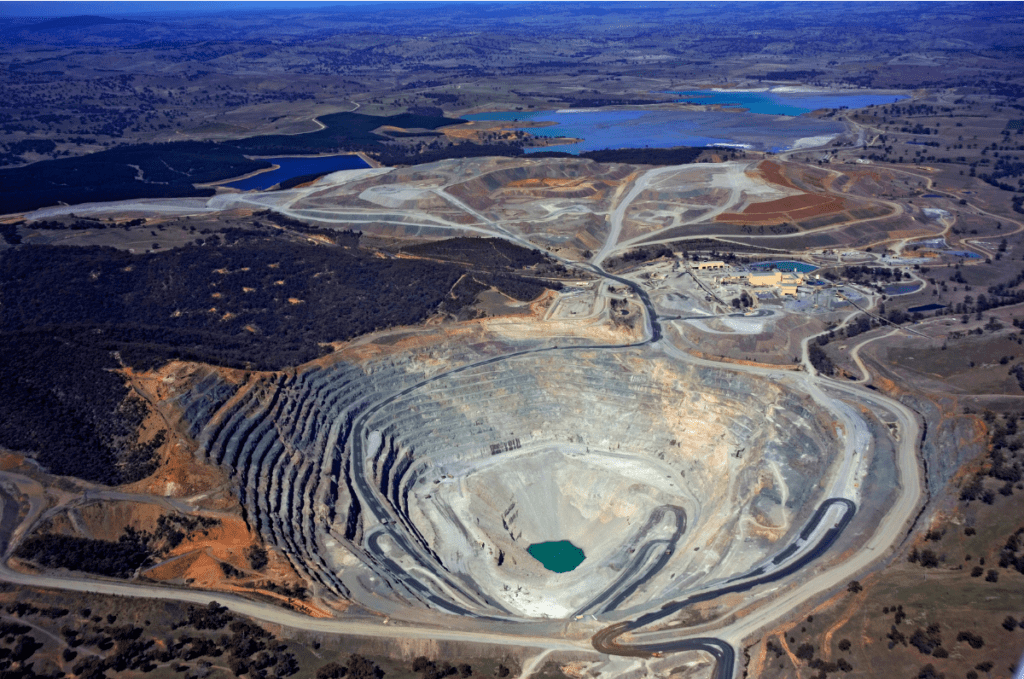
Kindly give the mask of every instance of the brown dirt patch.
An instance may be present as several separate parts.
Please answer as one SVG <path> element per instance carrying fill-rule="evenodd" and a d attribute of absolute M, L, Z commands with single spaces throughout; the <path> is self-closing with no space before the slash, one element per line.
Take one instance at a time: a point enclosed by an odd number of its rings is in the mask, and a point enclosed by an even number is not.
<path fill-rule="evenodd" d="M 748 668 L 748 676 L 758 677 L 762 675 L 767 657 L 767 649 L 766 645 L 767 637 L 757 644 L 758 648 L 756 657 L 752 658 Z"/>
<path fill-rule="evenodd" d="M 251 571 L 244 552 L 256 542 L 246 523 L 240 517 L 220 516 L 221 524 L 208 529 L 205 535 L 200 531 L 190 535 L 160 563 L 145 572 L 146 577 L 161 582 L 177 581 L 186 582 L 191 586 L 222 591 L 257 592 L 261 595 L 286 601 L 286 597 L 262 588 L 263 583 L 270 582 L 285 586 L 305 585 L 284 557 L 273 550 L 268 550 L 269 564 L 262 572 Z M 330 614 L 311 604 L 299 606 L 306 612 L 317 617 L 326 617 Z M 221 563 L 226 563 L 234 567 L 241 574 L 230 578 L 224 574 Z"/>
<path fill-rule="evenodd" d="M 786 528 L 784 526 L 774 527 L 765 525 L 762 521 L 768 521 L 767 517 L 763 514 L 759 514 L 754 517 L 755 523 L 747 523 L 746 527 L 748 535 L 761 538 L 773 543 L 780 539 L 785 533 Z"/>
<path fill-rule="evenodd" d="M 739 213 L 722 213 L 715 218 L 715 222 L 723 222 L 727 223 L 754 226 L 765 225 L 763 226 L 776 225 L 788 221 L 787 216 L 783 213 L 772 213 L 763 215 L 749 216 Z"/>
<path fill-rule="evenodd" d="M 501 140 L 507 140 L 515 138 L 515 132 L 507 130 L 492 128 L 479 128 L 458 126 L 443 130 L 445 136 L 451 139 L 461 140 L 483 141 L 485 135 L 494 135 Z"/>
<path fill-rule="evenodd" d="M 203 557 L 209 560 L 209 556 L 199 551 L 185 555 L 173 560 L 165 562 L 146 571 L 145 576 L 151 579 L 162 582 L 176 580 L 184 580 L 196 561 Z"/>
<path fill-rule="evenodd" d="M 757 166 L 757 170 L 764 179 L 777 185 L 794 189 L 798 188 L 785 176 L 783 168 L 777 161 L 764 160 Z"/>
<path fill-rule="evenodd" d="M 176 408 L 163 405 L 196 381 L 200 380 L 213 371 L 230 384 L 240 384 L 244 378 L 244 372 L 229 369 L 211 368 L 203 365 L 174 361 L 156 370 L 139 373 L 127 367 L 121 371 L 136 392 L 149 402 L 151 409 L 140 430 L 140 441 L 149 441 L 160 431 L 167 431 L 167 441 L 157 452 L 161 462 L 153 475 L 136 483 L 125 486 L 125 490 L 136 493 L 178 497 L 227 488 L 228 479 L 225 471 L 196 459 L 193 454 L 196 445 L 187 434 L 188 426 L 181 419 L 181 414 Z M 219 509 L 234 508 L 237 503 L 231 500 L 225 504 L 222 497 L 215 504 L 206 506 Z"/>
<path fill-rule="evenodd" d="M 931 235 L 932 231 L 925 229 L 903 229 L 899 230 L 894 230 L 889 232 L 889 236 L 894 239 L 903 239 L 919 237 Z M 925 255 L 918 253 L 914 253 L 919 256 L 925 256 Z M 931 254 L 935 257 L 935 252 Z"/>
<path fill-rule="evenodd" d="M 814 205 L 810 205 L 796 210 L 789 211 L 788 214 L 795 219 L 799 220 L 841 212 L 845 208 L 845 203 L 842 199 L 819 196 L 822 200 L 816 201 Z"/>
<path fill-rule="evenodd" d="M 42 533 L 57 535 L 87 537 L 82 535 L 80 531 L 75 528 L 66 514 L 61 513 L 50 517 L 43 525 L 44 528 L 37 532 Z"/>
<path fill-rule="evenodd" d="M 542 177 L 514 180 L 504 185 L 499 191 L 507 195 L 526 195 L 534 197 L 589 198 L 595 200 L 601 200 L 609 188 L 617 183 L 598 180 L 586 177 L 580 178 L 560 178 Z"/>
<path fill-rule="evenodd" d="M 228 476 L 226 470 L 198 461 L 193 454 L 193 447 L 178 439 L 166 447 L 161 464 L 154 474 L 143 480 L 125 487 L 127 491 L 171 497 L 185 497 L 211 491 L 225 491 L 211 493 L 201 504 L 208 509 L 229 510 L 236 508 L 238 503 L 227 490 L 228 486 Z"/>
<path fill-rule="evenodd" d="M 868 178 L 874 181 L 880 182 L 891 177 L 890 173 L 886 173 L 885 177 L 879 172 L 875 170 L 847 170 L 845 174 L 855 180 L 863 178 Z"/>
<path fill-rule="evenodd" d="M 205 552 L 196 552 L 197 556 L 190 563 L 184 574 L 185 578 L 192 580 L 194 584 L 202 588 L 214 586 L 223 580 L 223 573 L 218 562 Z"/>
<path fill-rule="evenodd" d="M 94 538 L 112 541 L 116 540 L 123 534 L 126 527 L 149 531 L 154 531 L 159 516 L 170 512 L 166 509 L 155 504 L 121 501 L 112 501 L 92 504 L 79 508 L 78 512 L 85 526 Z"/>
<path fill-rule="evenodd" d="M 543 188 L 547 189 L 556 188 L 574 188 L 579 186 L 592 184 L 591 180 L 587 178 L 551 178 L 544 177 L 540 178 L 529 178 L 510 182 L 505 186 L 519 188 Z"/>
<path fill-rule="evenodd" d="M 823 212 L 834 212 L 838 209 L 826 209 L 835 204 L 841 205 L 842 201 L 826 196 L 811 194 L 804 194 L 797 196 L 790 196 L 771 201 L 749 205 L 743 212 L 744 215 L 752 215 L 772 213 L 784 213 L 805 210 L 811 208 L 817 208 Z"/>
<path fill-rule="evenodd" d="M 13 471 L 18 469 L 24 464 L 24 457 L 14 453 L 5 452 L 0 454 L 0 471 Z"/>
<path fill-rule="evenodd" d="M 771 225 L 786 222 L 794 222 L 842 212 L 846 207 L 844 199 L 828 194 L 805 193 L 749 205 L 740 213 L 724 213 L 716 217 L 714 221 L 748 225 Z M 767 181 L 791 188 L 797 188 L 782 175 L 781 166 L 771 161 L 762 161 L 757 170 Z"/>
<path fill-rule="evenodd" d="M 801 365 L 797 364 L 771 364 L 742 359 L 738 359 L 708 354 L 695 350 L 689 350 L 688 353 L 702 359 L 727 363 L 736 364 L 754 367 L 770 368 L 771 369 L 796 371 L 801 370 Z"/>
<path fill-rule="evenodd" d="M 246 523 L 239 517 L 217 516 L 221 521 L 220 525 L 207 529 L 208 534 L 204 536 L 202 532 L 194 533 L 179 546 L 172 554 L 178 554 L 193 549 L 204 549 L 219 560 L 226 561 L 240 567 L 245 567 L 244 552 L 254 541 Z"/>
<path fill-rule="evenodd" d="M 460 141 L 470 140 L 480 143 L 521 139 L 518 133 L 523 128 L 529 128 L 550 127 L 558 124 L 553 121 L 473 121 L 461 125 L 448 127 L 438 130 L 450 139 Z M 548 146 L 583 141 L 572 137 L 559 137 L 533 136 L 530 130 L 526 130 L 530 146 Z"/>

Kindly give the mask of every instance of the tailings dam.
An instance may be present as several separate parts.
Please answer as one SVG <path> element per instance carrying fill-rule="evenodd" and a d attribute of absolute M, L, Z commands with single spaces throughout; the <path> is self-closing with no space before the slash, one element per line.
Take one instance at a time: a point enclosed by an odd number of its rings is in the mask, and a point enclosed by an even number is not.
<path fill-rule="evenodd" d="M 350 600 L 389 615 L 416 608 L 493 620 L 567 619 L 578 615 L 617 620 L 781 562 L 797 551 L 801 531 L 849 465 L 845 449 L 850 417 L 802 390 L 799 375 L 768 376 L 687 362 L 665 354 L 657 344 L 631 347 L 557 346 L 536 338 L 490 338 L 471 343 L 436 340 L 352 348 L 293 371 L 248 374 L 233 381 L 210 369 L 199 369 L 177 385 L 174 397 L 202 457 L 230 469 L 250 526 L 288 557 L 318 597 Z M 564 541 L 586 555 L 573 569 L 555 573 L 529 553 L 530 546 Z"/>

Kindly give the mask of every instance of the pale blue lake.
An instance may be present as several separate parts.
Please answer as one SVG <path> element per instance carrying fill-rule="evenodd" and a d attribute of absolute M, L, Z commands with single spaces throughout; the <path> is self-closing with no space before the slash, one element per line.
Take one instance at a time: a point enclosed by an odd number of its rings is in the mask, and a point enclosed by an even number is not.
<path fill-rule="evenodd" d="M 811 94 L 803 93 L 694 91 L 676 93 L 695 103 L 728 105 L 750 109 L 746 112 L 624 109 L 576 109 L 491 112 L 462 116 L 469 120 L 533 121 L 555 125 L 525 128 L 533 135 L 543 137 L 570 137 L 583 140 L 576 143 L 526 149 L 527 153 L 561 151 L 577 154 L 582 152 L 616 148 L 668 148 L 678 146 L 706 147 L 735 145 L 759 151 L 777 151 L 790 149 L 802 139 L 831 136 L 843 132 L 845 127 L 841 122 L 807 117 L 801 114 L 822 108 L 859 108 L 871 105 L 888 104 L 907 97 L 893 94 Z"/>

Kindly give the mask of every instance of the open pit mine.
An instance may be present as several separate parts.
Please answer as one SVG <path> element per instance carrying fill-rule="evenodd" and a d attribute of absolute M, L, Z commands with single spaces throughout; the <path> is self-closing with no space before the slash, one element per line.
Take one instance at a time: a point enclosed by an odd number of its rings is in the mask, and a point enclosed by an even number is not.
<path fill-rule="evenodd" d="M 533 300 L 480 314 L 363 334 L 310 363 L 274 372 L 240 371 L 181 361 L 160 370 L 153 399 L 199 459 L 227 469 L 248 527 L 289 561 L 318 612 L 347 632 L 352 620 L 399 621 L 374 635 L 412 634 L 463 641 L 484 633 L 486 642 L 580 653 L 651 658 L 690 650 L 712 655 L 715 678 L 735 676 L 737 650 L 767 627 L 866 573 L 900 545 L 924 491 L 916 457 L 921 431 L 909 407 L 856 382 L 821 378 L 808 359 L 808 343 L 825 323 L 780 303 L 744 313 L 715 300 L 684 258 L 624 270 L 614 259 L 637 245 L 768 228 L 767 238 L 888 214 L 895 207 L 865 198 L 861 185 L 835 171 L 789 163 L 742 161 L 648 168 L 573 159 L 455 159 L 413 168 L 376 168 L 336 173 L 289 190 L 117 204 L 118 214 L 277 215 L 387 240 L 485 236 L 537 249 L 579 275 Z M 714 356 L 716 341 L 729 334 L 753 348 L 767 342 L 773 363 Z M 276 623 L 281 614 L 246 607 Z M 416 256 L 400 250 L 379 253 L 383 258 Z M 810 336 L 790 333 L 810 322 Z"/>
<path fill-rule="evenodd" d="M 591 670 L 621 677 L 641 665 L 665 677 L 684 651 L 716 679 L 736 676 L 750 639 L 861 578 L 902 544 L 926 493 L 917 456 L 922 430 L 908 405 L 855 381 L 820 377 L 810 358 L 810 341 L 829 330 L 831 306 L 797 306 L 781 298 L 744 311 L 716 297 L 698 262 L 679 256 L 623 266 L 633 247 L 717 234 L 787 236 L 894 213 L 897 207 L 865 197 L 864 176 L 786 162 L 747 160 L 652 168 L 569 159 L 454 159 L 412 168 L 375 168 L 335 173 L 294 189 L 72 208 L 89 214 L 222 216 L 245 220 L 273 215 L 336 230 L 357 229 L 380 242 L 431 241 L 454 236 L 498 238 L 545 254 L 561 273 L 533 300 L 480 298 L 456 317 L 442 315 L 335 343 L 317 360 L 271 373 L 176 360 L 144 376 L 142 391 L 192 455 L 227 472 L 245 524 L 303 594 L 304 615 L 242 598 L 247 583 L 212 583 L 220 601 L 275 624 L 374 637 L 431 639 L 540 649 L 568 662 L 598 662 Z M 24 585 L 52 585 L 45 576 L 8 572 L 6 578 Z M 405 246 L 375 251 L 380 258 L 427 257 Z M 720 344 L 732 338 L 755 358 L 727 357 Z M 110 585 L 112 593 L 131 594 L 148 585 Z M 287 237 L 306 242 L 323 236 L 298 230 Z M 169 596 L 164 585 L 145 590 L 147 596 Z M 174 473 L 157 481 L 169 496 Z M 192 577 L 163 581 L 198 588 Z M 206 602 L 208 592 L 174 591 Z M 50 219 L 71 206 L 36 213 Z M 526 268 L 539 281 L 549 274 Z"/>
<path fill-rule="evenodd" d="M 208 368 L 177 377 L 175 399 L 204 459 L 231 468 L 249 523 L 290 559 L 323 600 L 351 600 L 390 616 L 416 608 L 460 616 L 509 621 L 546 619 L 621 619 L 722 583 L 760 576 L 790 563 L 816 544 L 810 529 L 826 527 L 819 506 L 838 491 L 852 490 L 864 472 L 871 437 L 851 435 L 867 426 L 852 409 L 808 390 L 798 374 L 767 376 L 681 360 L 653 344 L 603 345 L 581 337 L 558 340 L 487 335 L 457 342 L 420 335 L 354 346 L 297 370 L 252 375 L 234 385 Z M 586 555 L 578 567 L 562 574 L 549 571 L 527 551 L 533 544 L 568 540 Z"/>

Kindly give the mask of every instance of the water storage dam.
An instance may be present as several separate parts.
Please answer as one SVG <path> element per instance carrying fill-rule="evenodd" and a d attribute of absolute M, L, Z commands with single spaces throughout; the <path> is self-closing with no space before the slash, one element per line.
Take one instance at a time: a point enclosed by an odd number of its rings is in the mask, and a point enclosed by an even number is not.
<path fill-rule="evenodd" d="M 620 612 L 643 610 L 677 599 L 685 592 L 741 576 L 769 561 L 795 539 L 825 497 L 826 480 L 836 473 L 844 455 L 835 414 L 801 391 L 798 379 L 766 377 L 672 360 L 654 346 L 530 350 L 530 340 L 517 343 L 437 344 L 368 355 L 345 351 L 322 363 L 280 373 L 256 374 L 242 384 L 229 384 L 214 371 L 198 376 L 175 397 L 204 458 L 230 469 L 250 526 L 288 557 L 319 597 L 349 599 L 388 614 L 410 607 L 499 620 L 564 619 L 584 613 L 612 619 Z M 587 556 L 574 570 L 550 572 L 527 551 L 532 544 L 569 541 Z"/>

